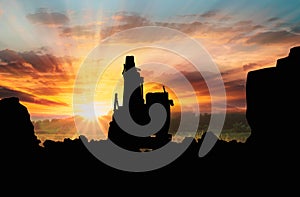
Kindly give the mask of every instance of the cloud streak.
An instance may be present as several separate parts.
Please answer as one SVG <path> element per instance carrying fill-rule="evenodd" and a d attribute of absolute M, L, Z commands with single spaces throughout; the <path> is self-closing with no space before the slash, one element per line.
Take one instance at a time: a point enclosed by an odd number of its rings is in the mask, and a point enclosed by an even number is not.
<path fill-rule="evenodd" d="M 62 27 L 60 30 L 60 36 L 65 37 L 71 37 L 79 39 L 84 38 L 82 39 L 87 39 L 96 37 L 97 34 L 96 27 L 95 25 L 75 25 L 77 26 L 67 27 Z"/>
<path fill-rule="evenodd" d="M 1 98 L 10 97 L 18 97 L 21 101 L 31 103 L 43 105 L 52 106 L 68 106 L 67 104 L 62 102 L 54 101 L 47 99 L 39 98 L 31 94 L 16 90 L 11 89 L 6 87 L 0 86 L 0 96 Z"/>
<path fill-rule="evenodd" d="M 299 43 L 300 37 L 300 35 L 297 35 L 287 31 L 269 31 L 265 32 L 261 32 L 249 38 L 247 41 L 248 44 L 261 44 L 259 45 L 272 44 L 295 43 Z"/>
<path fill-rule="evenodd" d="M 292 32 L 298 34 L 296 35 L 300 35 L 300 22 L 296 24 L 291 28 L 291 30 Z"/>
<path fill-rule="evenodd" d="M 274 22 L 280 20 L 278 17 L 272 17 L 268 19 L 267 22 Z"/>

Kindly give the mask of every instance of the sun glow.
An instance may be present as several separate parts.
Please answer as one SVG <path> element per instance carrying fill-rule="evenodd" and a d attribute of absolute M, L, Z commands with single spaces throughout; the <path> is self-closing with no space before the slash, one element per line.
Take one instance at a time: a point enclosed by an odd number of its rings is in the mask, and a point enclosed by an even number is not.
<path fill-rule="evenodd" d="M 80 105 L 76 110 L 75 115 L 78 115 L 89 121 L 98 121 L 99 117 L 107 115 L 111 109 L 111 106 L 104 106 L 103 104 L 96 102 L 91 102 L 89 103 Z"/>
<path fill-rule="evenodd" d="M 98 102 L 88 102 L 90 103 L 78 105 L 74 111 L 74 119 L 78 135 L 82 135 L 86 137 L 90 140 L 95 139 L 93 140 L 105 139 L 107 136 L 107 130 L 110 119 L 105 116 L 100 114 L 102 114 L 106 112 L 96 103 Z"/>

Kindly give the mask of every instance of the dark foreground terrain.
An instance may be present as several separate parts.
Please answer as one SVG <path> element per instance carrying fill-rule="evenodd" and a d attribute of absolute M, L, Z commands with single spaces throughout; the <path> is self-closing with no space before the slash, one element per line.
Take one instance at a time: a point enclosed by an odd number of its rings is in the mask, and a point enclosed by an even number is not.
<path fill-rule="evenodd" d="M 255 195 L 263 194 L 268 195 L 282 192 L 287 197 L 292 192 L 300 193 L 296 189 L 299 172 L 298 158 L 299 154 L 299 139 L 295 137 L 299 130 L 297 118 L 292 114 L 298 104 L 297 88 L 295 67 L 299 65 L 300 47 L 295 47 L 290 50 L 289 56 L 278 60 L 276 67 L 252 71 L 248 73 L 246 90 L 247 100 L 247 109 L 246 116 L 251 129 L 251 135 L 244 144 L 235 141 L 227 142 L 219 140 L 210 152 L 202 158 L 198 157 L 199 149 L 202 143 L 202 138 L 198 141 L 194 140 L 187 150 L 180 157 L 170 164 L 162 168 L 152 171 L 136 173 L 117 170 L 101 162 L 88 151 L 82 140 L 86 140 L 84 136 L 74 140 L 66 139 L 62 142 L 45 141 L 42 147 L 34 132 L 34 128 L 31 121 L 30 116 L 25 106 L 21 105 L 18 98 L 13 97 L 0 100 L 1 157 L 1 168 L 2 190 L 9 190 L 10 194 L 17 193 L 41 196 L 56 196 L 62 194 L 77 194 L 114 195 L 118 193 L 125 195 L 160 195 L 166 191 L 166 195 L 182 193 L 187 196 L 192 193 L 196 195 L 205 194 L 212 195 L 217 192 L 222 194 Z M 89 142 L 96 143 L 100 148 L 107 141 Z M 174 147 L 182 145 L 174 143 Z"/>

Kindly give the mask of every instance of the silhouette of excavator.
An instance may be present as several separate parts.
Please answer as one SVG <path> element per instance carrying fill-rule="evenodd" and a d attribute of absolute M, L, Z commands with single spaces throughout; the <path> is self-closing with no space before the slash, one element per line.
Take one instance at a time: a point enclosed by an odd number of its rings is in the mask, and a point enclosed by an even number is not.
<path fill-rule="evenodd" d="M 108 138 L 117 145 L 128 150 L 135 151 L 139 151 L 142 149 L 150 149 L 152 150 L 161 147 L 167 143 L 172 140 L 172 135 L 168 133 L 170 125 L 170 106 L 173 106 L 173 100 L 170 100 L 168 93 L 163 85 L 163 92 L 150 92 L 146 94 L 146 102 L 144 101 L 143 90 L 143 84 L 144 80 L 139 73 L 140 69 L 135 67 L 134 56 L 126 56 L 124 67 L 122 74 L 124 79 L 123 106 L 119 105 L 117 94 L 115 94 L 114 107 L 114 112 L 110 124 L 108 132 Z M 149 110 L 151 106 L 156 103 L 159 103 L 165 108 L 167 116 L 165 121 L 162 127 L 153 135 L 144 137 L 132 135 L 125 131 L 121 127 L 116 120 L 116 116 L 125 118 L 124 114 L 131 116 L 130 118 L 137 124 L 142 126 L 149 124 L 151 120 L 149 114 Z M 124 113 L 125 110 L 129 110 L 129 113 Z M 142 129 L 138 132 L 147 132 Z"/>

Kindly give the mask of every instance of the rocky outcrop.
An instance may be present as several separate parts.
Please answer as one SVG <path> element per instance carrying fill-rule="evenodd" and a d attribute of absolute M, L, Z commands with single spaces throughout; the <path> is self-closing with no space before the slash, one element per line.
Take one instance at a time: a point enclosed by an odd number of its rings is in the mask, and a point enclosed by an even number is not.
<path fill-rule="evenodd" d="M 249 72 L 247 77 L 246 90 L 247 109 L 246 114 L 247 120 L 251 128 L 251 134 L 246 143 L 253 145 L 261 152 L 265 150 L 278 154 L 287 154 L 293 152 L 297 149 L 296 145 L 298 140 L 295 136 L 299 130 L 297 117 L 299 97 L 297 92 L 299 91 L 298 72 L 297 72 L 300 62 L 300 46 L 291 48 L 288 56 L 277 60 L 277 65 L 274 67 L 266 68 Z"/>
<path fill-rule="evenodd" d="M 9 98 L 5 98 L 0 101 L 0 119 L 1 139 L 1 143 L 2 149 L 10 159 L 17 158 L 29 158 L 34 156 L 40 148 L 39 144 L 40 142 L 34 133 L 34 128 L 32 123 L 30 119 L 30 116 L 26 107 L 19 103 L 19 99 L 15 97 L 11 97 Z"/>

